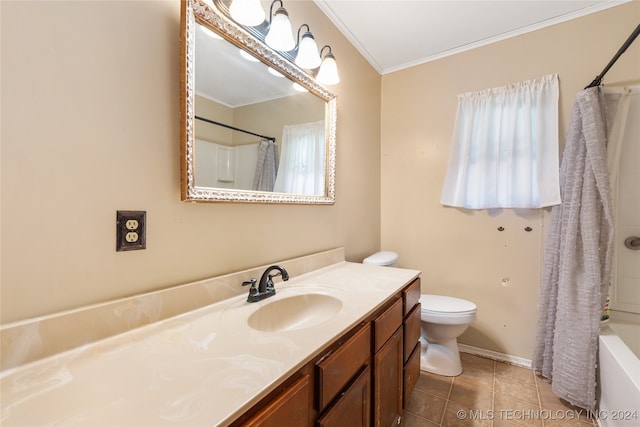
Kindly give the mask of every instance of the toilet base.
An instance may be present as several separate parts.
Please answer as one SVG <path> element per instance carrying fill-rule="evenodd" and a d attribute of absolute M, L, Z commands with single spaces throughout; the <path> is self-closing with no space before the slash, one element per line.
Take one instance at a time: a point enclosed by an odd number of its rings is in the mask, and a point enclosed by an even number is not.
<path fill-rule="evenodd" d="M 424 371 L 443 376 L 459 376 L 463 371 L 460 358 L 457 340 L 453 339 L 445 342 L 435 343 L 428 343 L 421 348 L 421 354 L 420 369 Z"/>

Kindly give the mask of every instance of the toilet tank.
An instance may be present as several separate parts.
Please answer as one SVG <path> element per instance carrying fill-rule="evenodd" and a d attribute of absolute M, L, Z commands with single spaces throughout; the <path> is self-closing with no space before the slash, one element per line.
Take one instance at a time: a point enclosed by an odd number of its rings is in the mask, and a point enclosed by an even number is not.
<path fill-rule="evenodd" d="M 382 266 L 393 267 L 397 267 L 398 255 L 397 253 L 390 251 L 382 251 L 374 254 L 368 257 L 363 260 L 363 264 L 370 264 Z"/>

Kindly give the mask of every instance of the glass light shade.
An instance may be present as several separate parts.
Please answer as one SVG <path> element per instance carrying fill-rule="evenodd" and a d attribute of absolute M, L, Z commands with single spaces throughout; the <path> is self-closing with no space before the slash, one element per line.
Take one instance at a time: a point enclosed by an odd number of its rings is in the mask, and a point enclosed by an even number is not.
<path fill-rule="evenodd" d="M 319 83 L 329 85 L 334 85 L 339 83 L 340 79 L 338 73 L 337 64 L 334 57 L 332 53 L 328 53 L 322 62 L 316 78 Z"/>
<path fill-rule="evenodd" d="M 295 41 L 293 37 L 291 26 L 287 12 L 283 7 L 276 10 L 276 11 L 265 39 L 266 44 L 272 48 L 279 51 L 289 51 L 295 48 Z"/>
<path fill-rule="evenodd" d="M 250 26 L 256 26 L 261 24 L 265 19 L 265 13 L 259 0 L 233 0 L 229 8 L 229 13 L 234 20 L 240 24 Z"/>
<path fill-rule="evenodd" d="M 307 31 L 303 35 L 299 45 L 298 53 L 295 59 L 295 63 L 302 68 L 307 69 L 314 69 L 320 66 L 321 63 L 321 59 L 319 55 L 317 45 L 311 33 Z"/>

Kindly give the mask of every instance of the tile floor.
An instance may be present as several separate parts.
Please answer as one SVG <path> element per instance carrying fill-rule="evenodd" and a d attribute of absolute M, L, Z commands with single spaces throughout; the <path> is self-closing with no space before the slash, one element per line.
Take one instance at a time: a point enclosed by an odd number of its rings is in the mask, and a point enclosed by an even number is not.
<path fill-rule="evenodd" d="M 422 372 L 402 417 L 401 427 L 456 426 L 506 427 L 521 426 L 563 426 L 592 427 L 596 425 L 585 413 L 586 411 L 571 406 L 554 395 L 548 381 L 536 375 L 532 370 L 468 354 L 462 353 L 463 374 L 457 377 L 445 377 Z"/>

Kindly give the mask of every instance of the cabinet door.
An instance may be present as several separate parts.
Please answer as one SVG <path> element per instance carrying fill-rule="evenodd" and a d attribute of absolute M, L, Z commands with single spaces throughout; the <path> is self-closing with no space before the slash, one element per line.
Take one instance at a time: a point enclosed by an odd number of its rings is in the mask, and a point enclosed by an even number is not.
<path fill-rule="evenodd" d="M 242 425 L 256 427 L 311 426 L 312 412 L 310 376 L 306 374 L 292 384 L 283 392 L 266 405 L 255 415 Z"/>
<path fill-rule="evenodd" d="M 407 362 L 417 342 L 419 342 L 421 330 L 421 305 L 417 304 L 411 313 L 406 316 L 404 323 L 404 362 Z"/>
<path fill-rule="evenodd" d="M 370 427 L 370 409 L 371 377 L 368 365 L 358 376 L 356 380 L 352 383 L 331 408 L 321 417 L 317 420 L 316 427 Z"/>
<path fill-rule="evenodd" d="M 374 425 L 377 427 L 389 427 L 399 423 L 402 412 L 403 388 L 403 351 L 402 328 L 399 328 L 379 351 L 374 355 Z"/>
<path fill-rule="evenodd" d="M 407 403 L 409 400 L 415 386 L 420 375 L 420 356 L 421 348 L 420 343 L 417 343 L 404 367 L 404 381 L 403 388 L 404 386 L 403 399 L 403 408 L 406 408 Z"/>

